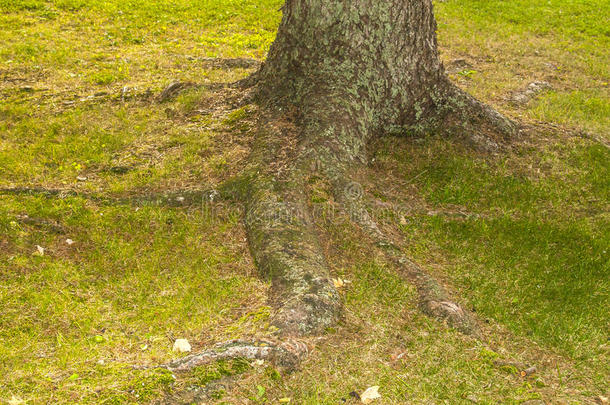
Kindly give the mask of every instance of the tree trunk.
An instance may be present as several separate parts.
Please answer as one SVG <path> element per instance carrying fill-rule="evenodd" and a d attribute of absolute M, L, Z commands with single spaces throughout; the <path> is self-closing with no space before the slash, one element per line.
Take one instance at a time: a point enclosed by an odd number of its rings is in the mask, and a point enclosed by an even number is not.
<path fill-rule="evenodd" d="M 318 117 L 325 111 L 348 120 L 344 124 L 356 130 L 349 136 L 355 156 L 361 154 L 367 139 L 376 134 L 401 133 L 416 130 L 443 130 L 447 124 L 453 127 L 468 124 L 478 130 L 482 120 L 496 132 L 507 135 L 513 131 L 510 122 L 464 93 L 449 82 L 439 58 L 435 23 L 431 0 L 394 0 L 381 2 L 373 0 L 314 1 L 288 0 L 283 8 L 283 18 L 266 62 L 260 72 L 262 98 L 277 104 L 296 106 L 304 117 Z M 320 119 L 306 120 L 306 130 L 317 132 Z"/>
<path fill-rule="evenodd" d="M 436 36 L 436 25 L 430 0 L 336 0 L 287 0 L 283 8 L 283 18 L 267 60 L 255 75 L 257 83 L 256 99 L 261 108 L 260 125 L 250 161 L 251 186 L 247 204 L 246 225 L 252 254 L 261 272 L 272 279 L 273 302 L 277 310 L 275 323 L 283 334 L 294 335 L 320 334 L 339 319 L 340 301 L 331 281 L 325 256 L 318 241 L 308 207 L 305 182 L 313 170 L 326 177 L 333 188 L 335 197 L 355 221 L 382 246 L 391 245 L 368 214 L 361 187 L 349 177 L 354 166 L 366 162 L 366 146 L 372 137 L 388 134 L 405 134 L 431 131 L 464 134 L 481 146 L 493 147 L 499 138 L 513 134 L 513 124 L 489 107 L 475 100 L 449 82 L 439 58 Z M 419 288 L 427 312 L 460 326 L 462 310 L 446 300 L 444 290 L 430 281 L 420 268 L 390 248 L 388 255 L 399 266 L 405 267 Z"/>

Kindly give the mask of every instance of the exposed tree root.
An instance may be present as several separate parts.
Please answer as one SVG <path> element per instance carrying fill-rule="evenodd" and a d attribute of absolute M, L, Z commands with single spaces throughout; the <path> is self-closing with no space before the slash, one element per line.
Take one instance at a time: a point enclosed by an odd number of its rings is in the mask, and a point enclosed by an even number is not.
<path fill-rule="evenodd" d="M 184 372 L 189 371 L 197 367 L 218 361 L 235 359 L 262 360 L 266 360 L 288 371 L 294 370 L 298 365 L 302 358 L 308 354 L 310 350 L 308 344 L 303 341 L 294 339 L 286 339 L 281 342 L 261 341 L 251 341 L 233 340 L 216 344 L 212 349 L 206 350 L 180 358 L 168 363 L 162 365 L 151 367 L 134 367 L 137 369 L 160 368 L 164 368 L 174 372 Z"/>
<path fill-rule="evenodd" d="M 250 68 L 257 68 L 261 65 L 261 61 L 255 59 L 249 58 L 216 58 L 202 57 L 200 58 L 194 58 L 194 60 L 200 61 L 205 64 L 213 68 L 228 69 L 232 69 L 241 68 L 245 69 Z"/>
<path fill-rule="evenodd" d="M 518 124 L 500 113 L 488 104 L 481 102 L 454 84 L 450 82 L 447 85 L 448 89 L 446 93 L 445 98 L 449 103 L 454 113 L 459 115 L 461 119 L 475 131 L 488 136 L 500 136 L 507 140 L 512 139 L 516 134 L 518 130 Z"/>
<path fill-rule="evenodd" d="M 452 327 L 467 335 L 476 336 L 479 334 L 479 329 L 476 321 L 473 315 L 459 305 L 437 279 L 428 274 L 425 270 L 402 254 L 390 251 L 389 247 L 385 247 L 386 253 L 413 283 L 416 287 L 419 295 L 419 306 L 422 312 L 431 317 L 445 322 Z"/>
<path fill-rule="evenodd" d="M 188 89 L 202 87 L 198 84 L 193 82 L 182 82 L 176 81 L 171 83 L 159 94 L 158 99 L 159 102 L 165 102 L 178 96 L 182 92 Z"/>
<path fill-rule="evenodd" d="M 0 195 L 24 195 L 43 196 L 49 198 L 57 198 L 62 199 L 70 197 L 78 197 L 93 201 L 105 205 L 125 204 L 136 205 L 183 206 L 189 206 L 217 200 L 234 198 L 230 190 L 218 190 L 211 188 L 203 190 L 177 190 L 169 192 L 162 192 L 128 196 L 129 197 L 108 196 L 69 189 L 58 189 L 38 187 L 11 187 L 9 188 L 0 188 Z"/>
<path fill-rule="evenodd" d="M 443 321 L 465 334 L 474 335 L 478 333 L 477 323 L 472 315 L 453 300 L 445 288 L 421 267 L 405 256 L 381 230 L 376 222 L 367 211 L 362 188 L 357 182 L 335 181 L 334 193 L 353 222 L 359 225 L 383 251 L 387 259 L 396 267 L 416 286 L 419 296 L 419 306 L 423 313 L 429 316 Z M 354 188 L 361 191 L 354 193 Z"/>
<path fill-rule="evenodd" d="M 520 130 L 519 124 L 506 117 L 487 104 L 481 102 L 445 78 L 432 90 L 429 101 L 418 105 L 416 116 L 412 118 L 415 123 L 407 128 L 417 134 L 436 133 L 453 137 L 457 135 L 463 137 L 475 147 L 486 152 L 495 152 L 501 149 L 503 145 L 513 140 Z"/>
<path fill-rule="evenodd" d="M 246 214 L 245 223 L 252 255 L 262 275 L 271 279 L 272 283 L 271 301 L 277 310 L 273 322 L 284 336 L 320 335 L 338 320 L 341 305 L 339 296 L 332 283 L 325 258 L 313 228 L 313 222 L 307 207 L 307 200 L 304 191 L 305 176 L 302 169 L 291 157 L 293 147 L 290 143 L 294 129 L 290 122 L 278 120 L 269 115 L 262 115 L 258 138 L 253 147 L 250 172 L 249 193 L 246 199 Z"/>

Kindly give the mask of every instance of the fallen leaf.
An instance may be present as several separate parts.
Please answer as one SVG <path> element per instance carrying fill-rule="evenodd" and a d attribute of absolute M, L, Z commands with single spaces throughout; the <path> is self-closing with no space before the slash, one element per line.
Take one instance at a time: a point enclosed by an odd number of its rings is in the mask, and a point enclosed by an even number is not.
<path fill-rule="evenodd" d="M 475 403 L 475 404 L 479 402 L 479 400 L 474 395 L 470 395 L 466 397 L 466 399 L 473 403 Z"/>
<path fill-rule="evenodd" d="M 173 347 L 173 351 L 186 352 L 190 352 L 191 350 L 191 346 L 188 341 L 187 339 L 177 339 L 174 343 Z"/>
<path fill-rule="evenodd" d="M 361 402 L 366 404 L 371 402 L 375 400 L 376 399 L 381 398 L 381 396 L 378 392 L 379 388 L 379 386 L 372 386 L 368 388 L 360 395 Z"/>
<path fill-rule="evenodd" d="M 45 249 L 39 245 L 36 245 L 36 252 L 33 253 L 33 255 L 38 256 L 43 256 L 45 251 Z"/>
<path fill-rule="evenodd" d="M 338 278 L 334 279 L 332 279 L 334 287 L 337 289 L 345 287 L 346 285 L 351 283 L 351 281 L 349 280 Z"/>
<path fill-rule="evenodd" d="M 390 356 L 391 361 L 395 361 L 399 360 L 407 354 L 407 352 L 405 351 L 397 351 Z"/>
<path fill-rule="evenodd" d="M 11 405 L 21 405 L 26 403 L 24 400 L 18 397 L 14 396 L 13 395 L 9 401 L 8 399 L 8 404 Z"/>

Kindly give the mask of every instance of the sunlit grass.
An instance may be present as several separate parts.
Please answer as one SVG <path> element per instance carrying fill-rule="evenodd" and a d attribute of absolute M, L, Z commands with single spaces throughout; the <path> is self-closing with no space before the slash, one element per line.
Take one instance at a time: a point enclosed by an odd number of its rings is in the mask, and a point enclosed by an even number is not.
<path fill-rule="evenodd" d="M 417 197 L 431 211 L 462 210 L 466 217 L 414 214 L 401 227 L 407 252 L 456 289 L 464 302 L 490 323 L 495 352 L 421 315 L 416 309 L 414 288 L 381 260 L 370 255 L 374 250 L 351 226 L 332 224 L 324 240 L 332 252 L 332 273 L 352 281 L 343 292 L 345 316 L 296 373 L 282 377 L 268 364 L 243 367 L 214 365 L 177 379 L 159 370 L 136 371 L 133 364 L 159 364 L 178 355 L 170 351 L 174 338 L 187 337 L 196 349 L 224 339 L 270 334 L 266 281 L 259 280 L 247 250 L 239 207 L 229 202 L 172 204 L 164 197 L 219 186 L 242 168 L 247 151 L 248 107 L 216 115 L 206 112 L 213 95 L 195 88 L 164 104 L 154 98 L 170 81 L 229 82 L 244 77 L 250 71 L 211 69 L 200 61 L 204 57 L 264 58 L 280 21 L 282 0 L 206 0 L 188 1 L 0 0 L 0 187 L 24 186 L 76 191 L 78 195 L 0 194 L 0 404 L 14 396 L 32 403 L 146 403 L 164 393 L 183 390 L 232 369 L 239 376 L 236 389 L 214 391 L 213 401 L 267 403 L 288 397 L 296 404 L 338 403 L 371 385 L 380 385 L 384 403 L 515 403 L 541 397 L 550 402 L 569 397 L 589 398 L 607 392 L 608 218 L 608 152 L 605 147 L 577 138 L 544 139 L 500 156 L 483 156 L 447 140 L 387 141 L 377 158 L 410 187 L 386 198 Z M 604 1 L 506 1 L 452 0 L 435 4 L 444 59 L 465 58 L 473 65 L 468 74 L 454 76 L 461 86 L 516 118 L 543 120 L 608 136 L 608 27 L 603 20 Z M 510 104 L 510 95 L 535 80 L 547 80 L 554 88 L 521 107 Z M 541 358 L 538 375 L 522 380 L 513 368 L 494 365 L 495 357 L 524 362 Z"/>

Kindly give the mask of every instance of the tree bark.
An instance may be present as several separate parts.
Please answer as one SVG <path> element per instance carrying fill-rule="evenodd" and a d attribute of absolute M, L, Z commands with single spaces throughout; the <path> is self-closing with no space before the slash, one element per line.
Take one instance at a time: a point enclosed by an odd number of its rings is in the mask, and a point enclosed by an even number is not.
<path fill-rule="evenodd" d="M 366 162 L 366 146 L 373 137 L 388 134 L 406 134 L 433 131 L 445 134 L 461 133 L 485 148 L 493 147 L 501 139 L 515 133 L 514 124 L 494 110 L 461 91 L 448 80 L 439 58 L 435 24 L 431 0 L 336 0 L 287 0 L 283 8 L 283 18 L 267 60 L 256 74 L 256 100 L 261 110 L 259 127 L 250 162 L 250 188 L 247 204 L 246 224 L 251 251 L 261 273 L 273 280 L 272 300 L 277 310 L 275 323 L 284 335 L 316 335 L 336 323 L 340 313 L 340 301 L 331 281 L 326 260 L 314 229 L 307 202 L 306 181 L 313 169 L 327 178 L 333 189 L 336 199 L 355 220 L 381 246 L 391 245 L 368 214 L 361 187 L 352 181 L 350 174 L 355 166 Z M 444 296 L 444 290 L 410 261 L 388 251 L 388 257 L 398 265 L 406 263 L 413 280 L 421 280 L 422 300 L 430 303 L 426 312 L 460 326 L 462 310 Z"/>

